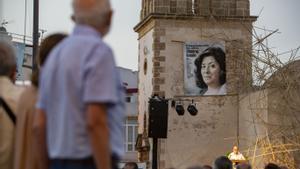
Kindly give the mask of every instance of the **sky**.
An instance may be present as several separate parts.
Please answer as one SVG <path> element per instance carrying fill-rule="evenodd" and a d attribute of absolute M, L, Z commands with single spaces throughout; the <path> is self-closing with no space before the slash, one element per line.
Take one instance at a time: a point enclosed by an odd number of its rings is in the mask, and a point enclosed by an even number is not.
<path fill-rule="evenodd" d="M 297 20 L 300 15 L 300 10 L 297 9 L 300 7 L 300 0 L 250 0 L 251 6 L 251 15 L 260 15 L 257 21 L 254 25 L 258 27 L 273 30 L 279 29 L 279 33 L 272 36 L 269 40 L 269 45 L 274 51 L 279 53 L 293 49 L 300 46 L 300 22 Z M 115 54 L 117 65 L 134 70 L 138 70 L 138 35 L 134 32 L 133 28 L 139 21 L 141 6 L 141 0 L 111 0 L 114 13 L 112 28 L 109 34 L 105 37 L 105 41 L 111 46 Z M 56 32 L 63 32 L 70 33 L 74 24 L 70 21 L 71 11 L 71 0 L 40 0 L 40 29 L 47 30 L 43 36 Z M 32 32 L 32 6 L 33 0 L 6 0 L 0 0 L 0 21 L 6 20 L 9 23 L 5 26 L 9 32 L 21 34 L 25 32 L 27 36 L 31 36 Z M 25 1 L 27 1 L 26 24 L 26 30 L 24 30 L 25 6 Z M 262 34 L 265 33 L 261 31 L 258 33 Z"/>

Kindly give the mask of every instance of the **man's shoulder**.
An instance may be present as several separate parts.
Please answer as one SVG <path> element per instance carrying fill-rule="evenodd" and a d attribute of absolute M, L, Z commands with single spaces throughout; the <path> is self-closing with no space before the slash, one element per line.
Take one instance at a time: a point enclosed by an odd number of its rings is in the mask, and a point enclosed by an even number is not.
<path fill-rule="evenodd" d="M 81 49 L 88 50 L 93 48 L 97 50 L 94 50 L 102 53 L 106 53 L 107 52 L 112 53 L 112 50 L 110 46 L 99 37 L 87 36 L 82 35 L 78 35 L 74 34 L 76 35 L 71 35 L 66 40 L 63 45 L 62 43 L 61 45 L 65 47 L 68 46 L 72 48 L 74 48 L 74 47 L 79 50 Z"/>
<path fill-rule="evenodd" d="M 236 154 L 233 152 L 231 152 L 228 156 L 229 159 L 236 159 L 239 155 L 240 154 Z"/>
<path fill-rule="evenodd" d="M 92 52 L 94 57 L 94 59 L 99 60 L 97 59 L 104 61 L 108 61 L 108 60 L 112 61 L 114 60 L 114 56 L 113 51 L 109 45 L 103 41 L 98 41 L 94 43 L 93 46 L 94 47 Z"/>
<path fill-rule="evenodd" d="M 98 36 L 94 36 L 82 34 L 73 34 L 69 35 L 66 39 L 66 41 L 69 41 L 83 43 L 93 44 L 106 45 L 102 38 Z"/>
<path fill-rule="evenodd" d="M 227 156 L 231 156 L 235 155 L 234 152 L 232 152 Z"/>
<path fill-rule="evenodd" d="M 3 97 L 3 98 L 14 112 L 15 112 L 17 104 L 19 103 L 21 95 L 23 92 L 25 88 L 23 87 L 17 86 L 12 83 L 4 83 L 3 81 L 1 82 L 2 90 L 0 92 L 1 97 Z"/>
<path fill-rule="evenodd" d="M 0 77 L 0 82 L 2 89 L 0 92 L 1 96 L 5 95 L 10 96 L 14 98 L 19 98 L 19 97 L 23 91 L 24 91 L 25 87 L 15 85 L 14 83 L 9 80 L 9 78 L 1 76 Z"/>

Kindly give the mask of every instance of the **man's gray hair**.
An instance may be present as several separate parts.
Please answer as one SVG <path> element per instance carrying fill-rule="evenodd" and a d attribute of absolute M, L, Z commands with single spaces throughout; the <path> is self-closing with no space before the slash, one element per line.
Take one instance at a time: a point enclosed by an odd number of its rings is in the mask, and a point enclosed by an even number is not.
<path fill-rule="evenodd" d="M 91 0 L 91 3 L 93 3 L 93 6 L 89 6 L 87 7 L 82 5 L 82 1 L 86 1 L 84 0 L 73 0 L 73 10 L 74 14 L 73 15 L 76 23 L 81 24 L 89 25 L 93 26 L 97 26 L 105 24 L 106 20 L 105 21 L 105 17 L 111 10 L 110 0 Z"/>
<path fill-rule="evenodd" d="M 6 40 L 1 40 L 0 38 L 0 76 L 10 76 L 11 72 L 16 68 L 16 57 L 14 49 L 11 42 L 10 42 Z"/>

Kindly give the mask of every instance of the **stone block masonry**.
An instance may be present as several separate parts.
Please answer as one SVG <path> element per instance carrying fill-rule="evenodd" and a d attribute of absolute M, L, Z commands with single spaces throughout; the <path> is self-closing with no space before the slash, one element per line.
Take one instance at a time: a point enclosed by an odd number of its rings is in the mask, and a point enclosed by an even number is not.
<path fill-rule="evenodd" d="M 209 15 L 224 17 L 232 16 L 245 17 L 250 16 L 250 4 L 249 0 L 193 0 L 143 0 L 142 4 L 141 19 L 142 20 L 148 16 L 152 14 L 176 15 L 187 16 L 211 16 Z"/>

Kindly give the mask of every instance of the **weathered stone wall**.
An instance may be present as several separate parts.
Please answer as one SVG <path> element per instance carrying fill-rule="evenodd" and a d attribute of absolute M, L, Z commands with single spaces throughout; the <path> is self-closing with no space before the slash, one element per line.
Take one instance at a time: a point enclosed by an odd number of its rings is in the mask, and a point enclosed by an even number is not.
<path fill-rule="evenodd" d="M 300 102 L 299 72 L 299 61 L 295 61 L 274 73 L 267 81 L 264 86 L 265 88 L 249 94 L 239 95 L 239 131 L 240 145 L 245 151 L 243 153 L 249 158 L 252 165 L 258 168 L 262 168 L 268 162 L 274 162 L 280 165 L 286 166 L 289 168 L 299 168 L 300 161 L 299 150 L 300 120 L 299 106 Z"/>
<path fill-rule="evenodd" d="M 154 77 L 153 81 L 154 89 L 154 93 L 162 96 L 171 97 L 180 95 L 184 95 L 183 87 L 184 67 L 183 51 L 184 43 L 189 42 L 205 41 L 212 42 L 224 42 L 226 50 L 226 63 L 227 85 L 227 94 L 238 94 L 251 85 L 252 74 L 251 71 L 251 35 L 249 30 L 251 30 L 251 23 L 242 23 L 238 21 L 219 21 L 221 22 L 216 21 L 200 20 L 196 21 L 182 20 L 175 20 L 161 19 L 159 20 L 155 20 L 155 24 L 153 38 L 153 53 Z"/>
<path fill-rule="evenodd" d="M 249 16 L 250 14 L 249 10 L 250 6 L 249 0 L 222 0 L 224 1 L 218 0 L 178 0 L 143 0 L 142 3 L 141 20 L 148 16 L 148 15 L 152 13 L 161 14 L 168 14 L 183 15 L 206 16 L 210 15 L 219 16 Z"/>
<path fill-rule="evenodd" d="M 241 147 L 246 148 L 255 143 L 256 139 L 264 137 L 266 134 L 268 129 L 266 123 L 268 120 L 268 98 L 267 96 L 269 92 L 268 90 L 261 90 L 248 94 L 239 96 L 239 136 L 241 141 L 240 142 Z M 253 155 L 253 151 L 252 153 L 248 154 L 248 156 L 249 156 Z M 244 154 L 246 153 L 245 151 Z"/>
<path fill-rule="evenodd" d="M 257 18 L 249 16 L 249 0 L 159 0 L 142 0 L 141 22 L 134 28 L 139 34 L 139 108 L 139 132 L 143 132 L 143 121 L 144 113 L 147 113 L 147 101 L 153 94 L 179 100 L 194 100 L 199 111 L 196 116 L 192 116 L 186 111 L 185 116 L 178 116 L 173 106 L 169 108 L 168 139 L 159 139 L 158 150 L 158 164 L 160 169 L 174 167 L 178 169 L 185 168 L 194 164 L 210 164 L 217 156 L 224 155 L 229 152 L 234 144 L 237 144 L 237 137 L 242 131 L 245 137 L 253 133 L 253 129 L 247 129 L 247 125 L 240 125 L 239 121 L 249 117 L 246 110 L 240 110 L 240 94 L 247 93 L 252 83 L 251 58 L 252 22 Z M 226 70 L 227 96 L 211 96 L 189 97 L 184 94 L 184 44 L 188 42 L 198 42 L 201 41 L 222 43 L 225 45 L 226 59 Z M 145 58 L 147 59 L 148 71 L 144 75 L 144 62 Z M 151 49 L 150 55 L 144 52 L 144 48 Z M 185 101 L 184 104 L 185 109 L 191 101 Z M 245 148 L 249 143 L 242 144 Z"/>
<path fill-rule="evenodd" d="M 159 168 L 185 168 L 193 164 L 202 163 L 211 164 L 212 160 L 219 156 L 228 153 L 236 142 L 237 135 L 239 131 L 238 126 L 239 100 L 238 95 L 244 87 L 251 85 L 251 67 L 247 68 L 251 63 L 250 55 L 251 37 L 251 21 L 243 22 L 240 20 L 224 20 L 220 21 L 203 19 L 199 20 L 191 20 L 153 19 L 142 27 L 139 31 L 140 32 L 139 81 L 139 112 L 142 112 L 139 121 L 139 132 L 143 131 L 142 121 L 143 113 L 147 113 L 147 104 L 148 98 L 155 94 L 169 98 L 195 100 L 199 112 L 197 116 L 191 116 L 188 112 L 183 116 L 178 116 L 173 107 L 169 109 L 168 139 L 159 141 Z M 197 41 L 220 42 L 224 42 L 226 50 L 227 96 L 195 97 L 190 97 L 184 96 L 184 69 L 183 48 L 185 42 L 197 42 Z M 148 74 L 143 74 L 143 60 L 147 58 L 148 64 Z M 146 48 L 153 50 L 149 56 L 142 51 Z M 185 109 L 190 102 L 184 102 Z"/>
<path fill-rule="evenodd" d="M 283 154 L 276 153 L 276 159 L 283 159 L 283 155 L 288 156 L 290 162 L 290 166 L 283 161 L 285 160 L 279 160 L 280 165 L 285 165 L 291 168 L 299 168 L 300 164 L 299 137 L 300 139 L 300 107 L 299 109 L 300 101 L 300 77 L 299 73 L 300 67 L 300 61 L 298 60 L 287 65 L 282 69 L 277 71 L 268 81 L 269 85 L 274 87 L 269 89 L 268 96 L 268 121 L 267 126 L 269 134 L 270 132 L 269 138 L 272 142 L 274 147 L 281 145 L 281 149 L 277 148 L 273 148 L 272 151 L 286 150 L 290 151 Z"/>
<path fill-rule="evenodd" d="M 169 111 L 168 139 L 161 141 L 160 158 L 160 168 L 170 168 L 172 167 L 182 169 L 195 165 L 203 164 L 211 164 L 216 157 L 227 154 L 231 150 L 237 134 L 237 110 L 238 102 L 237 96 L 216 96 L 214 97 L 197 97 L 191 98 L 196 102 L 197 108 L 199 111 L 196 116 L 192 116 L 186 111 L 184 116 L 178 116 L 173 107 Z M 185 102 L 184 107 L 188 106 L 189 102 Z"/>
<path fill-rule="evenodd" d="M 239 130 L 238 132 L 240 149 L 243 154 L 249 161 L 253 167 L 259 168 L 263 168 L 265 164 L 263 160 L 262 151 L 260 144 L 261 139 L 265 138 L 268 133 L 267 128 L 266 122 L 268 121 L 268 98 L 267 96 L 269 92 L 268 90 L 261 90 L 249 94 L 239 95 L 239 121 L 238 125 Z"/>
<path fill-rule="evenodd" d="M 152 83 L 154 74 L 153 73 L 153 50 L 152 46 L 153 42 L 153 29 L 150 29 L 143 37 L 139 39 L 139 60 L 138 87 L 138 109 L 139 115 L 138 119 L 139 123 L 139 130 L 138 128 L 139 133 L 143 133 L 144 119 L 143 121 L 144 115 L 148 110 L 148 98 L 152 95 L 154 87 Z"/>
<path fill-rule="evenodd" d="M 192 117 L 187 113 L 183 118 L 178 116 L 174 109 L 170 109 L 169 120 L 169 133 L 167 141 L 161 141 L 160 152 L 160 168 L 167 168 L 171 167 L 180 168 L 184 168 L 188 166 L 199 162 L 209 164 L 219 155 L 224 155 L 231 150 L 231 146 L 236 143 L 237 129 L 238 100 L 236 95 L 239 93 L 239 86 L 249 86 L 251 81 L 251 73 L 245 73 L 245 65 L 251 65 L 251 61 L 242 54 L 246 50 L 243 46 L 250 46 L 251 40 L 248 29 L 251 30 L 251 24 L 231 21 L 214 21 L 202 20 L 198 21 L 180 20 L 155 20 L 154 37 L 154 58 L 161 57 L 166 59 L 162 62 L 154 63 L 154 65 L 159 65 L 157 80 L 153 82 L 154 88 L 153 92 L 168 98 L 179 96 L 183 99 L 187 98 L 184 95 L 184 71 L 183 46 L 185 42 L 195 42 L 200 41 L 219 42 L 221 41 L 225 43 L 227 70 L 227 92 L 229 96 L 200 97 L 188 98 L 191 99 L 198 100 L 197 105 L 199 112 L 198 116 Z M 198 130 L 196 126 L 207 126 Z"/>

